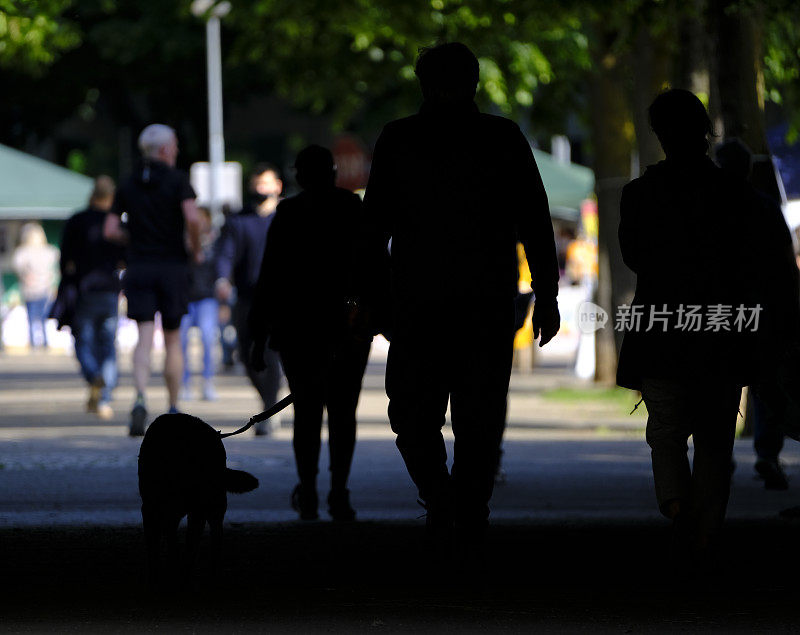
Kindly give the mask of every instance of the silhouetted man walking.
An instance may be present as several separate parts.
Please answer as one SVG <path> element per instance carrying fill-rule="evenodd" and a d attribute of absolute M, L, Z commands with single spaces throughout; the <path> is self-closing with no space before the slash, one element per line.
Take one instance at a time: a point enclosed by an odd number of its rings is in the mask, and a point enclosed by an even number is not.
<path fill-rule="evenodd" d="M 331 480 L 328 509 L 334 520 L 353 520 L 356 515 L 350 504 L 347 485 L 356 437 L 356 410 L 372 338 L 356 339 L 348 328 L 348 300 L 356 295 L 354 271 L 359 224 L 361 220 L 361 201 L 356 194 L 334 186 L 336 173 L 331 152 L 319 146 L 309 146 L 298 154 L 296 161 L 297 181 L 304 192 L 280 202 L 269 230 L 261 270 L 250 311 L 250 328 L 254 341 L 252 365 L 257 371 L 265 366 L 264 352 L 267 339 L 271 348 L 279 352 L 294 401 L 294 435 L 293 444 L 300 483 L 293 492 L 292 505 L 305 521 L 317 518 L 318 497 L 316 487 L 323 408 L 327 407 Z"/>
<path fill-rule="evenodd" d="M 619 361 L 618 384 L 641 391 L 648 410 L 647 441 L 650 446 L 657 499 L 661 512 L 675 521 L 675 544 L 696 550 L 699 557 L 708 558 L 723 521 L 729 494 L 734 433 L 742 386 L 755 382 L 758 374 L 758 342 L 771 320 L 761 292 L 769 263 L 764 256 L 774 245 L 774 235 L 768 233 L 756 192 L 741 179 L 716 167 L 707 155 L 711 122 L 700 100 L 689 91 L 674 89 L 659 95 L 649 108 L 650 123 L 667 157 L 623 188 L 619 242 L 625 262 L 637 275 L 636 294 L 627 312 L 628 322 Z M 694 461 L 692 470 L 687 457 L 687 437 L 694 437 Z"/>
<path fill-rule="evenodd" d="M 392 340 L 388 360 L 386 386 L 390 400 L 389 415 L 399 449 L 427 511 L 427 523 L 433 535 L 446 536 L 454 520 L 461 536 L 480 542 L 488 522 L 489 505 L 505 422 L 514 335 L 514 300 L 517 290 L 516 242 L 521 240 L 531 267 L 535 294 L 534 330 L 542 346 L 556 334 L 560 323 L 557 302 L 558 267 L 547 198 L 530 146 L 516 124 L 507 119 L 480 113 L 473 101 L 478 81 L 478 61 L 469 49 L 461 43 L 448 43 L 422 51 L 415 68 L 425 100 L 418 114 L 387 124 L 376 143 L 365 201 L 367 218 L 376 233 L 375 240 L 383 250 L 391 238 Z M 449 400 L 455 441 L 453 472 L 448 474 L 446 450 L 441 431 Z"/>

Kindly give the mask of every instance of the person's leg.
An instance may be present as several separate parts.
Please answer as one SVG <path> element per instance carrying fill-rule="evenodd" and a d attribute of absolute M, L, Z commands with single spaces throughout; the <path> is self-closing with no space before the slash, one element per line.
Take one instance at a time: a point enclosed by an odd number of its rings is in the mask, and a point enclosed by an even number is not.
<path fill-rule="evenodd" d="M 252 344 L 252 340 L 247 320 L 251 304 L 248 298 L 240 296 L 235 307 L 234 316 L 240 358 L 245 367 L 248 377 L 260 396 L 265 409 L 272 406 L 276 402 L 282 373 L 279 354 L 268 347 L 264 352 L 265 371 L 255 371 L 250 363 L 249 354 Z M 260 424 L 256 429 L 256 434 L 266 434 L 272 426 L 271 419 Z"/>
<path fill-rule="evenodd" d="M 151 356 L 155 324 L 154 321 L 137 321 L 138 337 L 133 354 L 133 375 L 136 397 L 131 413 L 129 435 L 134 436 L 144 436 L 147 420 L 147 412 L 145 398 L 145 393 L 151 371 Z"/>
<path fill-rule="evenodd" d="M 304 348 L 288 346 L 280 352 L 294 400 L 294 426 L 293 445 L 298 475 L 300 482 L 293 495 L 293 505 L 300 513 L 302 519 L 316 519 L 318 501 L 316 489 L 324 397 L 324 369 L 320 368 L 323 356 Z"/>
<path fill-rule="evenodd" d="M 182 381 L 184 387 L 188 390 L 190 382 L 191 374 L 188 355 L 188 339 L 190 328 L 196 326 L 195 303 L 190 302 L 188 306 L 188 313 L 182 317 L 179 330 L 182 353 L 184 361 L 184 367 Z"/>
<path fill-rule="evenodd" d="M 158 309 L 158 298 L 156 289 L 163 274 L 162 267 L 154 264 L 130 263 L 123 281 L 127 300 L 127 316 L 137 322 L 138 338 L 133 354 L 133 375 L 136 397 L 131 413 L 131 420 L 129 432 L 131 436 L 143 436 L 145 432 L 147 416 L 145 393 L 151 372 L 151 356 L 155 324 L 155 315 Z"/>
<path fill-rule="evenodd" d="M 40 325 L 42 336 L 42 342 L 44 348 L 48 348 L 49 345 L 47 335 L 46 324 L 48 317 L 50 303 L 48 298 L 43 298 L 42 300 L 40 318 Z"/>
<path fill-rule="evenodd" d="M 36 309 L 33 301 L 26 301 L 26 311 L 28 323 L 29 345 L 29 349 L 35 348 L 36 340 L 34 335 L 35 313 Z"/>
<path fill-rule="evenodd" d="M 488 524 L 489 510 L 488 504 L 492 496 L 506 419 L 507 399 L 513 353 L 513 314 L 509 311 L 507 323 L 500 320 L 500 316 L 493 316 L 497 321 L 492 328 L 486 325 L 486 335 L 480 348 L 460 349 L 453 354 L 453 370 L 454 382 L 450 401 L 452 425 L 455 439 L 452 478 L 455 494 L 456 527 L 464 537 L 480 539 Z M 465 342 L 466 337 L 453 339 Z"/>
<path fill-rule="evenodd" d="M 197 321 L 203 346 L 203 398 L 208 401 L 217 399 L 213 384 L 214 370 L 214 357 L 218 339 L 218 302 L 213 298 L 205 298 L 197 302 Z"/>
<path fill-rule="evenodd" d="M 675 381 L 646 378 L 642 381 L 642 395 L 648 411 L 648 418 L 646 428 L 646 440 L 651 449 L 651 456 L 657 502 L 660 510 L 666 517 L 673 518 L 679 513 L 688 512 L 691 501 L 691 470 L 687 454 L 688 450 L 687 442 L 690 435 L 693 417 L 689 407 L 686 387 Z"/>
<path fill-rule="evenodd" d="M 181 384 L 184 372 L 184 359 L 181 346 L 180 326 L 183 318 L 188 313 L 188 305 L 189 268 L 183 263 L 170 263 L 162 268 L 162 275 L 157 279 L 156 289 L 157 307 L 161 314 L 161 322 L 164 334 L 165 356 L 164 379 L 168 393 L 169 405 L 169 412 L 176 412 Z"/>
<path fill-rule="evenodd" d="M 28 314 L 30 345 L 31 348 L 39 347 L 36 335 L 37 330 L 41 332 L 41 346 L 47 347 L 47 342 L 44 323 L 44 313 L 48 299 L 44 298 L 27 301 L 26 306 Z"/>
<path fill-rule="evenodd" d="M 133 374 L 134 384 L 137 395 L 137 403 L 140 399 L 143 403 L 147 385 L 149 381 L 151 372 L 151 356 L 155 326 L 154 320 L 153 321 L 137 322 L 138 334 L 138 339 L 133 354 Z"/>
<path fill-rule="evenodd" d="M 396 444 L 403 458 L 411 478 L 417 487 L 421 498 L 429 512 L 429 521 L 432 514 L 448 522 L 450 517 L 450 476 L 447 467 L 447 453 L 441 430 L 444 425 L 448 401 L 447 370 L 438 350 L 440 345 L 434 342 L 425 342 L 411 333 L 406 334 L 396 333 L 391 343 L 387 362 L 386 379 L 386 390 L 390 401 L 388 411 L 391 427 L 397 436 Z"/>
<path fill-rule="evenodd" d="M 365 369 L 367 364 L 371 342 L 363 342 L 349 340 L 338 347 L 336 354 L 328 372 L 326 399 L 328 418 L 330 467 L 331 477 L 331 493 L 346 491 L 356 439 L 356 413 Z"/>
<path fill-rule="evenodd" d="M 94 335 L 94 319 L 90 312 L 85 300 L 81 299 L 78 304 L 72 324 L 72 332 L 74 340 L 75 355 L 79 363 L 82 375 L 88 384 L 92 383 L 100 373 L 100 367 L 96 358 L 93 346 Z"/>
<path fill-rule="evenodd" d="M 164 377 L 168 394 L 170 411 L 177 410 L 179 394 L 183 372 L 184 361 L 181 349 L 180 334 L 179 328 L 168 328 L 164 327 L 165 360 Z"/>
<path fill-rule="evenodd" d="M 773 377 L 749 388 L 753 405 L 754 423 L 753 427 L 754 447 L 757 458 L 755 465 L 755 470 L 764 480 L 765 489 L 784 490 L 788 488 L 788 479 L 779 462 L 779 455 L 784 443 L 784 435 L 781 426 L 781 421 L 785 414 L 785 397 Z"/>
<path fill-rule="evenodd" d="M 692 479 L 692 501 L 693 515 L 697 520 L 697 537 L 699 546 L 703 547 L 720 529 L 724 520 L 730 491 L 731 465 L 737 415 L 742 389 L 733 385 L 706 385 L 693 389 L 692 409 L 695 414 L 695 422 L 693 429 L 694 457 Z"/>
<path fill-rule="evenodd" d="M 234 354 L 237 345 L 236 330 L 232 320 L 233 310 L 230 303 L 225 303 L 219 305 L 219 334 L 222 352 L 222 364 L 225 369 L 230 369 L 235 365 Z"/>
<path fill-rule="evenodd" d="M 268 371 L 254 371 L 250 362 L 250 349 L 253 343 L 248 323 L 248 317 L 251 305 L 250 299 L 240 295 L 234 310 L 234 315 L 240 359 L 245 367 L 248 376 L 252 384 L 258 392 L 266 408 L 275 402 L 268 403 L 270 396 L 265 385 L 265 376 Z M 265 362 L 267 353 L 269 352 L 265 352 Z"/>
<path fill-rule="evenodd" d="M 100 299 L 98 325 L 95 334 L 96 358 L 100 365 L 100 373 L 102 377 L 104 386 L 102 390 L 101 403 L 108 404 L 112 398 L 112 391 L 117 386 L 118 374 L 116 354 L 116 333 L 118 320 L 117 309 L 119 296 L 115 293 L 106 293 Z"/>

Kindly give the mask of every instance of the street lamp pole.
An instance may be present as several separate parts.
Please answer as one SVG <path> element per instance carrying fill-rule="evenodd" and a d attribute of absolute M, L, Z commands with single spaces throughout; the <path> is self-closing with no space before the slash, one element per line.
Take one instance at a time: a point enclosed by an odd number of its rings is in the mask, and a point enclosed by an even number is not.
<path fill-rule="evenodd" d="M 230 11 L 230 3 L 226 1 L 214 4 L 213 0 L 195 0 L 191 7 L 193 15 L 206 17 L 208 108 L 209 152 L 210 176 L 209 181 L 210 208 L 213 218 L 217 219 L 221 216 L 222 167 L 225 161 L 224 150 L 222 95 L 221 47 L 220 34 L 220 19 Z"/>

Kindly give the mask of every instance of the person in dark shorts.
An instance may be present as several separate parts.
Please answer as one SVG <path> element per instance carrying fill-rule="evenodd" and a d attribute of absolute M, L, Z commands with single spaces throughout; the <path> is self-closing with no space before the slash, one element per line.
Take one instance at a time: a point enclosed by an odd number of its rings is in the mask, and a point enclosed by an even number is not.
<path fill-rule="evenodd" d="M 128 268 L 123 282 L 128 305 L 128 317 L 136 321 L 138 328 L 138 341 L 134 351 L 133 370 L 137 395 L 131 414 L 130 435 L 138 436 L 144 435 L 147 418 L 145 390 L 150 374 L 150 362 L 155 326 L 155 314 L 160 312 L 166 352 L 164 375 L 169 397 L 169 412 L 176 412 L 183 367 L 179 327 L 188 305 L 189 269 L 186 234 L 194 260 L 202 261 L 199 213 L 195 203 L 195 194 L 186 175 L 175 168 L 179 145 L 174 130 L 162 124 L 151 124 L 144 129 L 138 139 L 143 158 L 136 171 L 118 187 L 112 209 L 106 219 L 104 234 L 107 239 L 126 243 Z"/>
<path fill-rule="evenodd" d="M 319 146 L 310 146 L 298 154 L 296 162 L 297 180 L 304 192 L 280 202 L 269 231 L 258 283 L 254 294 L 249 320 L 254 343 L 252 365 L 263 369 L 267 338 L 271 348 L 279 352 L 294 401 L 294 433 L 293 444 L 300 483 L 293 492 L 292 505 L 303 520 L 317 519 L 318 495 L 316 490 L 323 408 L 327 408 L 328 420 L 331 482 L 327 509 L 334 520 L 354 520 L 355 513 L 350 503 L 347 485 L 356 438 L 356 411 L 372 337 L 356 338 L 348 327 L 348 299 L 355 297 L 354 270 L 361 202 L 358 196 L 334 185 L 336 174 L 331 151 Z"/>
<path fill-rule="evenodd" d="M 120 285 L 118 272 L 124 265 L 124 252 L 120 246 L 111 243 L 103 238 L 102 232 L 106 216 L 113 202 L 115 185 L 109 176 L 100 176 L 95 181 L 88 208 L 75 214 L 65 223 L 61 240 L 61 258 L 60 263 L 62 282 L 73 286 L 77 297 L 74 315 L 70 326 L 75 340 L 75 352 L 84 378 L 89 386 L 89 396 L 86 407 L 88 412 L 96 414 L 100 419 L 107 420 L 113 416 L 111 405 L 112 391 L 116 384 L 118 376 L 115 345 Z"/>
<path fill-rule="evenodd" d="M 240 358 L 252 383 L 262 400 L 265 409 L 270 407 L 276 402 L 282 373 L 278 353 L 272 350 L 265 351 L 263 368 L 258 372 L 251 366 L 249 354 L 253 341 L 248 324 L 248 317 L 258 279 L 268 231 L 273 220 L 283 186 L 277 167 L 269 163 L 261 163 L 256 165 L 250 176 L 248 201 L 240 213 L 229 216 L 223 229 L 218 252 L 216 289 L 218 300 L 222 303 L 230 302 L 235 292 L 235 300 L 232 315 L 236 331 Z M 267 435 L 278 417 L 260 422 L 255 426 L 255 435 Z"/>

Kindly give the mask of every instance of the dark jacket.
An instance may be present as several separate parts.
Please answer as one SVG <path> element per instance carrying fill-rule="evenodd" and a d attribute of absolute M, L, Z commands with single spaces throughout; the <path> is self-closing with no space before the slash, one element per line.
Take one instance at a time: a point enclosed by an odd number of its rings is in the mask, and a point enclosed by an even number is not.
<path fill-rule="evenodd" d="M 747 386 L 759 377 L 759 351 L 765 338 L 774 338 L 774 307 L 769 307 L 769 282 L 774 273 L 775 233 L 765 220 L 763 204 L 754 190 L 743 181 L 719 169 L 705 155 L 689 161 L 666 160 L 648 168 L 643 176 L 626 185 L 622 193 L 619 239 L 624 262 L 637 274 L 636 292 L 631 305 L 643 308 L 639 331 L 625 333 L 619 360 L 617 382 L 622 386 L 639 390 L 642 377 L 681 379 L 691 382 L 725 381 Z M 677 328 L 679 306 L 700 306 L 703 317 L 700 330 Z M 729 330 L 709 328 L 707 314 L 719 305 L 730 309 Z M 761 305 L 758 330 L 734 323 L 741 305 L 751 317 L 750 309 Z M 648 332 L 650 311 L 662 311 L 665 305 L 669 313 L 667 331 L 656 321 Z"/>
<path fill-rule="evenodd" d="M 120 281 L 118 272 L 124 265 L 124 248 L 106 241 L 103 236 L 103 227 L 107 213 L 97 209 L 90 207 L 69 218 L 64 226 L 61 241 L 60 266 L 62 278 L 75 286 L 79 294 L 94 292 L 120 292 Z"/>
<path fill-rule="evenodd" d="M 356 247 L 362 202 L 356 194 L 340 188 L 327 187 L 306 190 L 279 203 L 269 230 L 260 273 L 249 318 L 251 332 L 256 340 L 269 338 L 271 347 L 278 349 L 287 339 L 308 338 L 323 341 L 339 336 L 345 327 L 346 299 L 357 294 L 354 281 L 354 270 L 356 266 Z"/>
<path fill-rule="evenodd" d="M 239 295 L 248 298 L 253 294 L 261 268 L 261 263 L 266 243 L 266 237 L 275 214 L 264 216 L 258 215 L 253 204 L 249 204 L 238 214 L 229 216 L 224 226 L 220 240 L 217 261 L 217 277 L 230 280 L 236 288 Z"/>
<path fill-rule="evenodd" d="M 518 126 L 508 119 L 480 113 L 472 102 L 453 109 L 443 110 L 426 102 L 418 114 L 387 124 L 376 143 L 365 201 L 365 215 L 372 231 L 372 238 L 383 250 L 391 237 L 391 287 L 394 319 L 416 324 L 435 316 L 442 319 L 435 328 L 444 328 L 466 310 L 482 310 L 511 303 L 517 292 L 518 270 L 516 244 L 522 242 L 532 273 L 536 302 L 555 303 L 558 290 L 558 267 L 547 198 L 531 148 Z"/>

